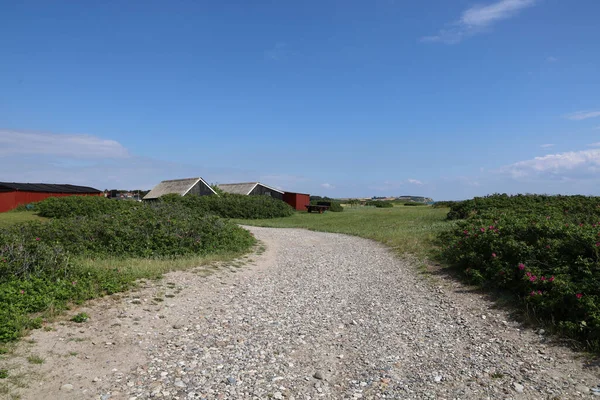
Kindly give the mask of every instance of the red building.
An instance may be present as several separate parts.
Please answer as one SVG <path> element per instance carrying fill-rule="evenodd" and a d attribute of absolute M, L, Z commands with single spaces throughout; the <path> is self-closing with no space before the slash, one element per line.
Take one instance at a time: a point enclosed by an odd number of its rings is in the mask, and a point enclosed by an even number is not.
<path fill-rule="evenodd" d="M 306 211 L 306 206 L 310 204 L 310 195 L 306 194 L 290 192 L 285 192 L 283 195 L 283 201 L 287 203 L 295 209 L 300 210 Z"/>
<path fill-rule="evenodd" d="M 0 212 L 8 211 L 15 208 L 20 205 L 27 204 L 43 200 L 49 197 L 58 197 L 80 195 L 103 196 L 102 192 L 96 189 L 89 187 L 64 184 L 50 184 L 14 183 L 0 182 Z"/>

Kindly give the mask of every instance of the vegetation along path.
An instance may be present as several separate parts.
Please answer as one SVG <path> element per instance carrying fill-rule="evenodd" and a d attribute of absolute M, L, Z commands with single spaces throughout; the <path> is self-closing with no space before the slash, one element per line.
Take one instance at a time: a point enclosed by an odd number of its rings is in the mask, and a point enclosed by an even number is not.
<path fill-rule="evenodd" d="M 420 275 L 414 263 L 393 255 L 388 248 L 369 240 L 343 235 L 302 230 L 250 227 L 251 231 L 268 249 L 243 268 L 211 274 L 184 272 L 169 273 L 162 281 L 117 298 L 97 300 L 84 309 L 91 317 L 87 323 L 55 324 L 56 331 L 37 331 L 30 336 L 32 343 L 22 343 L 11 362 L 19 364 L 24 377 L 39 376 L 20 390 L 22 398 L 166 399 L 268 399 L 380 399 L 483 399 L 487 398 L 536 399 L 592 398 L 599 390 L 598 368 L 565 348 L 549 344 L 543 332 L 524 329 L 481 296 L 454 282 L 442 282 Z M 26 362 L 33 355 L 45 361 L 41 364 Z"/>

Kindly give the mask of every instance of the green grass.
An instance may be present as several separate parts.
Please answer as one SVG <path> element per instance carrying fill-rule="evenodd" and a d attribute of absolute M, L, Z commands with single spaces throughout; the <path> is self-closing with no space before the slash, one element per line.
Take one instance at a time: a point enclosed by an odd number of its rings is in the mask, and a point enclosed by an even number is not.
<path fill-rule="evenodd" d="M 45 220 L 45 218 L 38 216 L 35 212 L 31 211 L 12 211 L 0 213 L 0 228 L 8 227 L 17 223 L 32 221 L 40 221 Z"/>
<path fill-rule="evenodd" d="M 446 221 L 447 208 L 433 208 L 428 206 L 413 207 L 396 206 L 392 208 L 357 207 L 357 208 L 346 207 L 344 211 L 339 213 L 327 212 L 323 214 L 302 212 L 298 212 L 290 217 L 262 220 L 232 220 L 237 223 L 255 226 L 285 228 L 301 228 L 319 231 L 349 234 L 375 240 L 391 247 L 401 254 L 411 254 L 421 257 L 430 257 L 435 247 L 434 242 L 439 232 L 450 228 L 454 223 Z"/>
<path fill-rule="evenodd" d="M 86 313 L 82 312 L 77 314 L 71 318 L 71 321 L 78 323 L 82 323 L 86 322 L 89 318 L 89 315 Z"/>
<path fill-rule="evenodd" d="M 43 364 L 45 360 L 41 357 L 36 355 L 31 355 L 27 357 L 28 362 L 32 364 Z"/>

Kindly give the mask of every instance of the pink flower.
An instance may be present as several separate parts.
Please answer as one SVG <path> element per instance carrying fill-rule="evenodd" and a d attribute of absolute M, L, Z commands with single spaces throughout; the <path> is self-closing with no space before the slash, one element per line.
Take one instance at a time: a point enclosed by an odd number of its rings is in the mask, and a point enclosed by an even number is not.
<path fill-rule="evenodd" d="M 496 253 L 492 253 L 492 257 L 496 258 L 495 257 L 497 256 Z"/>
<path fill-rule="evenodd" d="M 481 233 L 482 232 L 485 232 L 485 228 L 480 228 Z"/>
<path fill-rule="evenodd" d="M 583 296 L 583 294 L 579 293 L 576 294 L 577 299 L 581 299 Z"/>
<path fill-rule="evenodd" d="M 489 226 L 489 230 L 493 230 L 494 228 L 494 226 Z"/>
<path fill-rule="evenodd" d="M 521 270 L 521 271 L 525 269 L 525 265 L 522 263 L 521 262 L 518 266 L 519 270 Z"/>
<path fill-rule="evenodd" d="M 600 246 L 600 242 L 598 242 L 595 244 L 597 248 L 598 247 Z"/>
<path fill-rule="evenodd" d="M 526 276 L 531 277 L 532 275 L 532 273 L 528 271 L 527 273 L 526 271 Z"/>
<path fill-rule="evenodd" d="M 24 290 L 20 290 L 20 294 L 24 294 L 26 292 Z"/>
<path fill-rule="evenodd" d="M 529 279 L 531 282 L 535 282 L 537 279 L 538 278 L 534 275 L 529 277 L 531 278 Z"/>
<path fill-rule="evenodd" d="M 538 290 L 537 294 L 542 295 L 542 291 L 540 290 Z"/>
<path fill-rule="evenodd" d="M 36 241 L 40 241 L 40 238 L 38 237 L 35 238 Z"/>
<path fill-rule="evenodd" d="M 547 280 L 549 280 L 549 282 L 553 282 L 555 279 L 555 277 L 553 276 Z"/>
<path fill-rule="evenodd" d="M 543 276 L 539 279 L 541 279 L 541 281 L 545 281 L 547 279 Z"/>
<path fill-rule="evenodd" d="M 536 292 L 535 291 L 531 291 L 530 294 L 530 296 L 535 296 L 536 294 Z"/>
<path fill-rule="evenodd" d="M 77 283 L 77 281 L 73 281 L 72 284 L 72 285 L 76 285 Z"/>
<path fill-rule="evenodd" d="M 551 248 L 550 245 L 546 245 L 546 248 L 549 249 Z"/>
<path fill-rule="evenodd" d="M 469 235 L 469 231 L 468 230 L 464 230 L 463 232 L 465 235 Z"/>

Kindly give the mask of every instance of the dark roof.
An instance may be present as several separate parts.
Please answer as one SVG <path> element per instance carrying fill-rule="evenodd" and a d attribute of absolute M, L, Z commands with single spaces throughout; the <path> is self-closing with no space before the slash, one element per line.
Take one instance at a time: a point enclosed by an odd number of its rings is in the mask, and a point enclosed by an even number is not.
<path fill-rule="evenodd" d="M 0 182 L 0 191 L 21 191 L 32 192 L 55 193 L 101 193 L 100 190 L 90 187 L 65 184 L 55 184 L 33 183 Z"/>

